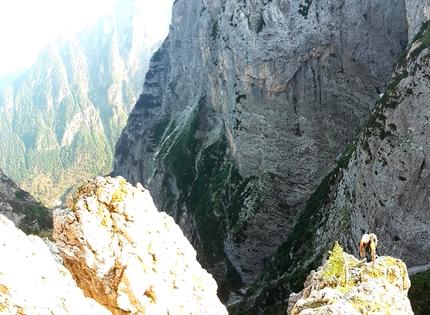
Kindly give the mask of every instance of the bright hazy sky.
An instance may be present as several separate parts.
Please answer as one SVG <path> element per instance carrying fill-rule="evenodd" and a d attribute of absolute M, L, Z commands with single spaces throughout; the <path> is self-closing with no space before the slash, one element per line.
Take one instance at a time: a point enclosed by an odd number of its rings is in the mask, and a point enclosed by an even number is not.
<path fill-rule="evenodd" d="M 0 77 L 7 75 L 20 70 L 29 68 L 36 60 L 39 53 L 40 49 L 56 39 L 62 34 L 69 31 L 74 33 L 83 29 L 87 24 L 90 18 L 100 16 L 108 11 L 111 6 L 119 0 L 0 0 Z M 148 3 L 149 6 L 168 5 L 171 7 L 172 0 L 139 0 Z M 154 13 L 158 12 L 159 8 L 154 8 Z"/>

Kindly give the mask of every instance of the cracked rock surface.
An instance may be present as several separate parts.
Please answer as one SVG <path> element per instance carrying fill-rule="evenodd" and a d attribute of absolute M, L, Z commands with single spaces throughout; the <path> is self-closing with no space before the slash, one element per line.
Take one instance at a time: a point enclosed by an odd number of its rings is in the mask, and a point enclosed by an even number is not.
<path fill-rule="evenodd" d="M 92 297 L 115 314 L 228 314 L 216 295 L 217 285 L 211 275 L 204 270 L 196 260 L 196 253 L 172 218 L 163 212 L 159 212 L 154 205 L 150 193 L 138 183 L 135 188 L 121 177 L 99 177 L 84 182 L 78 191 L 70 210 L 56 210 L 54 214 L 54 237 L 63 259 L 64 263 L 86 295 Z"/>
<path fill-rule="evenodd" d="M 0 214 L 0 314 L 23 314 L 30 315 L 53 314 L 59 315 L 74 314 L 83 314 L 106 315 L 111 314 L 108 310 L 89 297 L 85 297 L 82 291 L 76 285 L 69 271 L 63 266 L 54 260 L 46 244 L 39 237 L 32 235 L 27 236 L 22 231 L 15 227 L 12 221 Z"/>

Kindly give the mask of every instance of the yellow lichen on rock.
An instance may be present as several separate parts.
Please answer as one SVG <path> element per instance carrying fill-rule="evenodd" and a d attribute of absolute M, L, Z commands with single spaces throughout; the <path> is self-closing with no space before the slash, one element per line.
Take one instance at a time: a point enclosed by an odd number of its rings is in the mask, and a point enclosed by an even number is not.
<path fill-rule="evenodd" d="M 343 251 L 342 247 L 336 242 L 334 248 L 325 264 L 309 275 L 305 283 L 304 288 L 299 294 L 290 294 L 288 313 L 293 315 L 332 314 L 364 314 L 368 315 L 377 314 L 402 315 L 413 314 L 407 295 L 410 284 L 406 266 L 401 260 L 391 257 L 378 257 L 374 264 L 361 261 Z"/>

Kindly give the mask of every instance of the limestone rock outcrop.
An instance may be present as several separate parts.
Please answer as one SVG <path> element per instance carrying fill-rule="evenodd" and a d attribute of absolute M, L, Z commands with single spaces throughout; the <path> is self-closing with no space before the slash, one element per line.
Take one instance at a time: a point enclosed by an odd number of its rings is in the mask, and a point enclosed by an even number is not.
<path fill-rule="evenodd" d="M 331 314 L 346 315 L 358 315 L 362 314 L 371 315 L 381 314 L 400 315 L 414 315 L 407 294 L 410 287 L 410 282 L 406 266 L 401 260 L 387 256 L 378 257 L 375 261 L 375 265 L 358 260 L 350 254 L 343 253 L 336 259 L 330 258 L 325 264 L 309 275 L 304 285 L 304 289 L 299 293 L 290 294 L 288 315 L 327 315 Z"/>
<path fill-rule="evenodd" d="M 196 261 L 196 252 L 170 216 L 157 210 L 148 191 L 139 184 L 134 187 L 122 178 L 99 177 L 83 182 L 68 210 L 57 209 L 54 213 L 54 238 L 61 254 L 65 265 L 71 272 L 78 285 L 82 288 L 86 296 L 92 297 L 115 314 L 228 314 L 216 295 L 217 285 L 212 276 Z"/>
<path fill-rule="evenodd" d="M 18 314 L 35 315 L 47 314 L 66 315 L 86 314 L 103 315 L 110 315 L 112 313 L 92 299 L 84 296 L 82 290 L 77 287 L 69 271 L 54 260 L 46 244 L 38 237 L 32 235 L 28 236 L 14 226 L 13 222 L 0 214 L 0 313 L 14 315 Z"/>

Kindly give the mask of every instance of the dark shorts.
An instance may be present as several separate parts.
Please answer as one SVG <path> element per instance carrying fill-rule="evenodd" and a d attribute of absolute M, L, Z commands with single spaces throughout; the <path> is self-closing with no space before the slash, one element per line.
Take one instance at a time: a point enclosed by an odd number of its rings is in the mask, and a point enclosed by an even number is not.
<path fill-rule="evenodd" d="M 369 252 L 365 254 L 366 260 L 367 262 L 371 262 L 372 261 L 372 257 L 371 252 Z"/>

